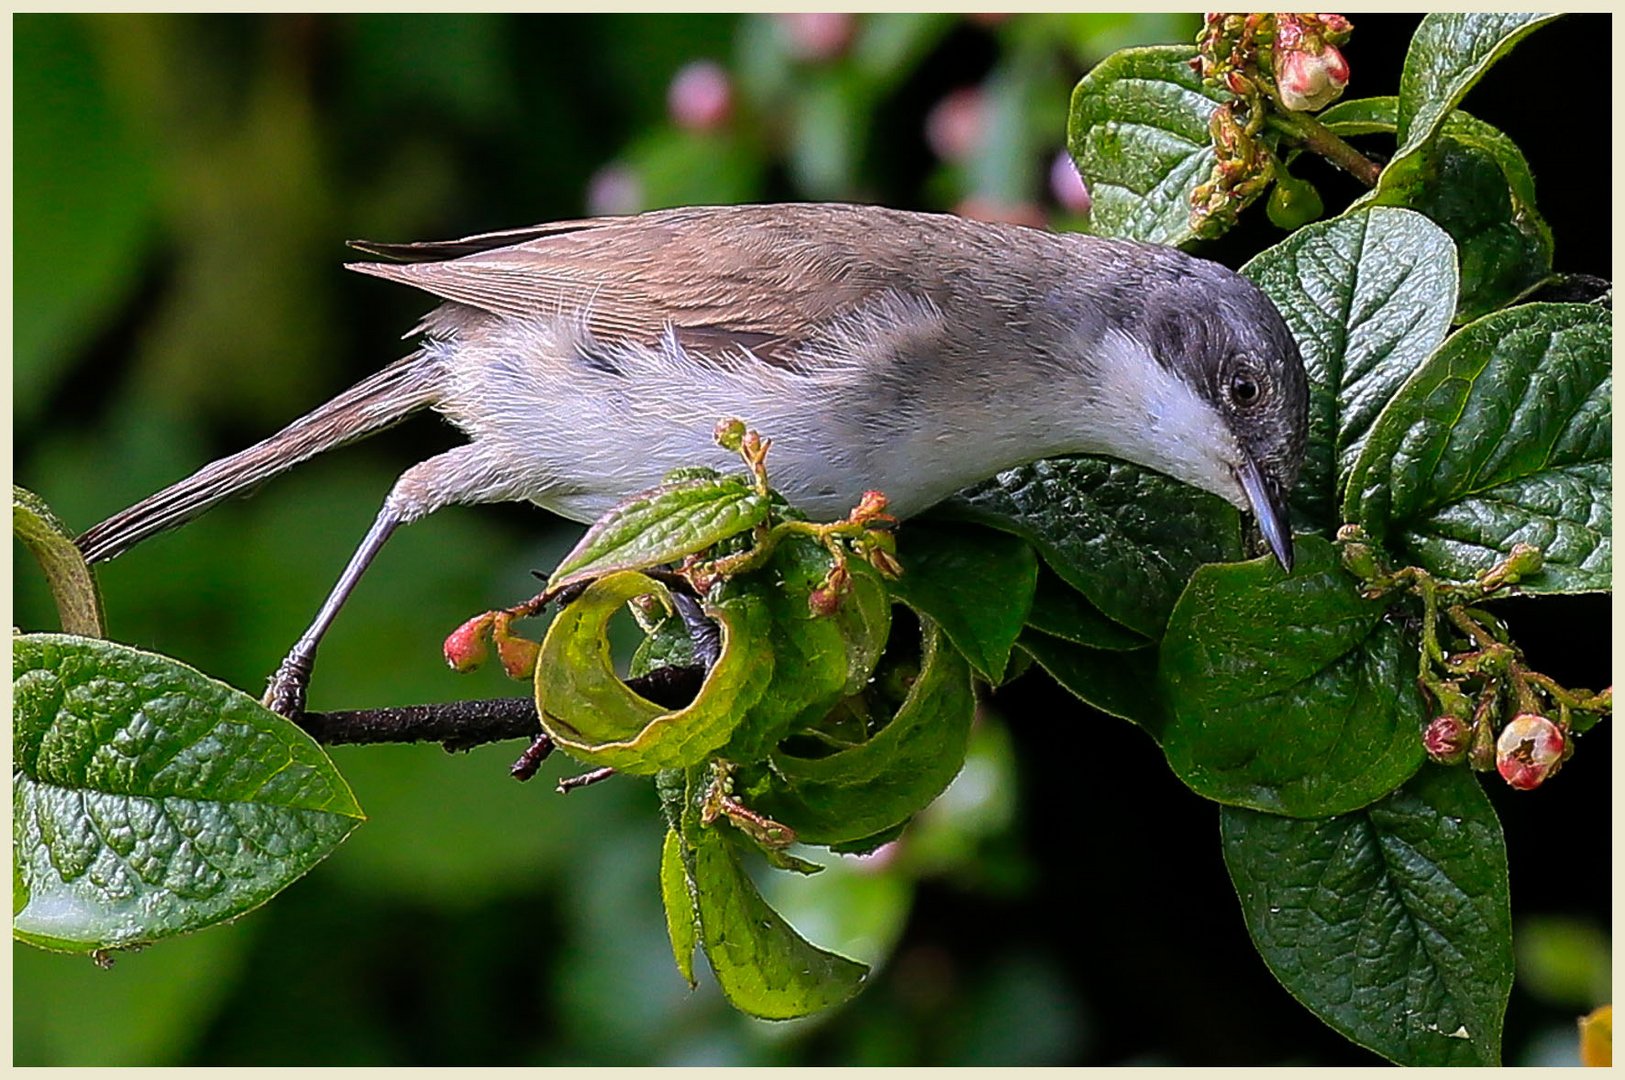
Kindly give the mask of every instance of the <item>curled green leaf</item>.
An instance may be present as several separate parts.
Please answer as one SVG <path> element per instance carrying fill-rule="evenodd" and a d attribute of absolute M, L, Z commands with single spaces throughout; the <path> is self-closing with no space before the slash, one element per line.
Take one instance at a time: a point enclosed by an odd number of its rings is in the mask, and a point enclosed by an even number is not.
<path fill-rule="evenodd" d="M 964 763 L 975 706 L 970 667 L 935 624 L 922 617 L 921 667 L 896 715 L 867 740 L 823 757 L 802 757 L 782 751 L 773 755 L 769 772 L 749 786 L 746 798 L 754 809 L 792 828 L 804 842 L 828 845 L 863 839 L 902 823 L 934 800 L 948 785 Z"/>
<path fill-rule="evenodd" d="M 47 948 L 81 952 L 146 943 L 231 919 L 257 907 L 328 855 L 364 816 L 344 780 L 310 735 L 245 695 L 171 659 L 111 642 L 39 633 L 14 638 L 14 875 L 27 899 L 13 916 L 16 937 Z"/>
<path fill-rule="evenodd" d="M 608 621 L 628 600 L 653 594 L 671 602 L 664 585 L 634 571 L 621 571 L 598 579 L 557 615 L 547 631 L 536 668 L 536 704 L 542 727 L 560 748 L 587 763 L 639 775 L 694 765 L 727 742 L 749 708 L 759 700 L 773 678 L 774 658 L 769 642 L 771 616 L 757 596 L 741 595 L 706 609 L 721 625 L 722 653 L 692 703 L 673 711 L 638 696 L 616 675 L 607 638 Z"/>
<path fill-rule="evenodd" d="M 99 638 L 105 635 L 105 620 L 101 597 L 92 573 L 66 527 L 37 495 L 14 484 L 14 533 L 31 551 L 45 573 L 57 608 L 62 630 L 70 634 Z"/>

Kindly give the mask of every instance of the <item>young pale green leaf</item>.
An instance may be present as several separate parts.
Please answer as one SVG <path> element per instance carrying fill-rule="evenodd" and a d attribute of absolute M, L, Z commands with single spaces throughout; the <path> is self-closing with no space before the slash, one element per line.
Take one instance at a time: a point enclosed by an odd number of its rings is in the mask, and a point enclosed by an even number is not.
<path fill-rule="evenodd" d="M 845 1002 L 862 989 L 869 967 L 815 946 L 802 937 L 765 902 L 740 863 L 737 853 L 716 828 L 686 829 L 682 841 L 689 846 L 691 898 L 697 912 L 701 944 L 725 997 L 737 1010 L 764 1019 L 789 1019 L 809 1015 Z"/>
<path fill-rule="evenodd" d="M 1297 541 L 1297 567 L 1288 576 L 1271 560 L 1204 567 L 1193 577 L 1171 619 L 1160 652 L 1160 680 L 1171 715 L 1161 738 L 1173 771 L 1197 793 L 1220 802 L 1300 817 L 1318 817 L 1357 809 L 1392 791 L 1416 771 L 1424 757 L 1420 736 L 1425 706 L 1416 687 L 1417 649 L 1397 628 L 1382 621 L 1383 604 L 1362 599 L 1330 542 L 1304 536 Z"/>
<path fill-rule="evenodd" d="M 664 585 L 634 571 L 623 571 L 599 578 L 554 618 L 543 641 L 536 667 L 535 694 L 541 725 L 558 747 L 587 763 L 638 775 L 692 766 L 727 742 L 749 708 L 762 696 L 773 676 L 775 661 L 770 644 L 770 615 L 755 597 L 741 596 L 707 609 L 721 624 L 722 651 L 693 702 L 680 710 L 669 710 L 637 695 L 615 673 L 606 632 L 609 620 L 628 600 L 649 594 L 669 598 Z"/>
<path fill-rule="evenodd" d="M 891 600 L 877 573 L 859 559 L 848 559 L 849 587 L 836 610 L 828 615 L 813 615 L 808 598 L 826 577 L 834 563 L 826 549 L 810 537 L 792 536 L 779 543 L 768 563 L 758 571 L 728 581 L 719 595 L 719 607 L 726 610 L 736 603 L 750 603 L 767 614 L 773 662 L 772 678 L 762 695 L 744 714 L 722 754 L 733 761 L 761 761 L 793 728 L 818 721 L 842 699 L 865 688 L 884 650 L 891 626 Z"/>
<path fill-rule="evenodd" d="M 747 798 L 753 808 L 794 829 L 803 842 L 828 845 L 864 839 L 906 821 L 941 794 L 961 768 L 965 758 L 975 706 L 970 667 L 937 626 L 922 616 L 922 649 L 919 673 L 898 712 L 871 739 L 821 758 L 807 758 L 781 752 L 773 756 L 770 771 L 751 785 Z"/>
<path fill-rule="evenodd" d="M 1387 167 L 1391 169 L 1408 161 L 1434 137 L 1445 118 L 1484 73 L 1525 36 L 1558 15 L 1522 12 L 1456 12 L 1426 14 L 1410 42 L 1400 80 L 1398 100 L 1398 151 Z"/>
<path fill-rule="evenodd" d="M 1193 237 L 1189 222 L 1191 192 L 1210 173 L 1214 160 L 1208 128 L 1210 113 L 1226 98 L 1206 86 L 1189 65 L 1196 52 L 1188 45 L 1118 50 L 1094 67 L 1078 84 L 1073 93 L 1068 128 L 1068 147 L 1091 193 L 1090 229 L 1097 235 L 1179 245 Z"/>
<path fill-rule="evenodd" d="M 1449 236 L 1426 217 L 1404 210 L 1375 207 L 1304 228 L 1251 260 L 1241 270 L 1268 295 L 1287 322 L 1299 346 L 1310 380 L 1309 439 L 1304 465 L 1292 498 L 1295 522 L 1330 536 L 1340 524 L 1337 515 L 1347 477 L 1377 416 L 1398 388 L 1444 340 L 1456 302 L 1456 256 Z"/>
<path fill-rule="evenodd" d="M 1033 603 L 1039 564 L 1031 546 L 1017 536 L 972 525 L 924 524 L 904 528 L 900 534 L 898 556 L 905 574 L 889 585 L 893 593 L 934 620 L 983 678 L 996 685 L 1003 680 L 1012 648 Z"/>
<path fill-rule="evenodd" d="M 681 855 L 681 838 L 675 828 L 668 828 L 663 845 L 659 872 L 662 898 L 670 941 L 677 969 L 692 990 L 697 986 L 693 965 L 694 952 L 698 943 L 698 914 L 689 890 L 688 877 Z"/>
<path fill-rule="evenodd" d="M 1402 206 L 1422 212 L 1446 230 L 1457 245 L 1461 292 L 1454 320 L 1465 322 L 1503 306 L 1551 273 L 1553 242 L 1550 229 L 1536 208 L 1533 175 L 1517 145 L 1495 128 L 1458 110 L 1449 113 L 1439 129 L 1427 170 L 1383 172 L 1377 187 L 1356 202 L 1355 208 L 1369 205 Z M 1359 99 L 1333 107 L 1319 119 L 1339 135 L 1397 131 L 1397 97 Z"/>
<path fill-rule="evenodd" d="M 1353 471 L 1344 503 L 1345 518 L 1359 523 L 1404 563 L 1415 563 L 1446 579 L 1467 580 L 1493 565 L 1518 541 L 1534 544 L 1545 553 L 1545 568 L 1519 583 L 1528 592 L 1578 592 L 1611 588 L 1611 314 L 1595 305 L 1529 304 L 1494 313 L 1458 331 L 1405 385 L 1375 425 Z"/>
<path fill-rule="evenodd" d="M 1149 645 L 1128 651 L 1108 650 L 1078 644 L 1035 631 L 1028 631 L 1022 635 L 1018 645 L 1062 686 L 1086 703 L 1103 712 L 1131 721 L 1159 741 L 1166 720 L 1164 704 L 1157 679 L 1157 650 Z"/>
<path fill-rule="evenodd" d="M 1032 543 L 1045 562 L 1107 617 L 1148 638 L 1158 638 L 1183 586 L 1198 565 L 1240 557 L 1240 526 L 1236 510 L 1218 498 L 1146 469 L 1107 458 L 1078 457 L 1042 461 L 1003 473 L 969 489 L 941 505 L 939 514 L 977 522 L 1018 535 Z"/>
<path fill-rule="evenodd" d="M 14 916 L 14 933 L 21 941 L 77 953 L 146 943 L 234 918 L 260 905 L 329 854 L 363 818 L 354 796 L 323 751 L 306 733 L 245 695 L 171 659 L 107 641 L 39 633 L 14 638 L 14 877 L 27 897 Z"/>
<path fill-rule="evenodd" d="M 1047 635 L 1099 650 L 1122 651 L 1137 649 L 1149 644 L 1149 639 L 1109 619 L 1080 593 L 1065 582 L 1052 570 L 1041 566 L 1031 608 L 1026 619 L 1028 626 Z"/>
<path fill-rule="evenodd" d="M 1341 1034 L 1397 1063 L 1414 1066 L 1499 1065 L 1502 1021 L 1513 977 L 1507 859 L 1498 819 L 1475 777 L 1466 769 L 1428 766 L 1401 789 L 1361 811 L 1323 820 L 1299 820 L 1228 807 L 1220 814 L 1224 854 L 1253 941 L 1271 971 L 1292 995 Z"/>
<path fill-rule="evenodd" d="M 29 548 L 45 573 L 57 608 L 62 631 L 69 634 L 97 638 L 105 635 L 105 619 L 101 597 L 92 573 L 69 532 L 44 501 L 33 493 L 14 484 L 14 534 Z"/>
<path fill-rule="evenodd" d="M 695 477 L 653 488 L 625 499 L 593 524 L 548 580 L 549 590 L 617 571 L 646 569 L 681 559 L 762 523 L 768 515 L 769 501 L 738 476 Z"/>

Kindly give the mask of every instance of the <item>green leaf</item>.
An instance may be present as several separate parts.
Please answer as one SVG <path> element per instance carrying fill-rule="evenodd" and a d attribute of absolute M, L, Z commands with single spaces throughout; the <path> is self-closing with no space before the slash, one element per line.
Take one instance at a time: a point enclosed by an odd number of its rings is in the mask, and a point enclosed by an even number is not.
<path fill-rule="evenodd" d="M 1464 322 L 1505 305 L 1551 274 L 1553 243 L 1551 231 L 1535 207 L 1534 180 L 1527 163 L 1515 143 L 1498 130 L 1458 110 L 1445 117 L 1427 168 L 1415 171 L 1384 171 L 1376 187 L 1354 205 L 1406 206 L 1425 214 L 1449 232 L 1459 251 L 1460 295 L 1455 321 Z M 1393 133 L 1397 128 L 1397 98 L 1389 97 L 1346 102 L 1321 115 L 1320 120 L 1338 134 Z"/>
<path fill-rule="evenodd" d="M 319 746 L 306 733 L 245 695 L 168 658 L 106 641 L 39 633 L 14 638 L 14 875 L 28 897 L 13 919 L 17 938 L 47 948 L 78 952 L 143 944 L 237 917 L 260 905 L 329 854 L 363 817 L 348 787 Z"/>
<path fill-rule="evenodd" d="M 698 477 L 653 488 L 623 500 L 594 523 L 573 550 L 561 562 L 548 581 L 549 590 L 621 570 L 642 570 L 679 560 L 762 523 L 768 515 L 768 501 L 738 476 Z"/>
<path fill-rule="evenodd" d="M 1344 517 L 1361 524 L 1397 558 L 1448 579 L 1467 580 L 1494 564 L 1518 541 L 1534 544 L 1546 552 L 1545 568 L 1520 584 L 1528 592 L 1606 591 L 1611 585 L 1611 313 L 1590 304 L 1530 304 L 1494 313 L 1458 331 L 1407 383 L 1378 421 L 1353 471 L 1344 506 Z"/>
<path fill-rule="evenodd" d="M 1019 647 L 1030 655 L 1058 683 L 1086 703 L 1103 712 L 1135 723 L 1159 741 L 1166 721 L 1166 709 L 1157 679 L 1157 650 L 1149 645 L 1127 651 L 1108 650 L 1076 644 L 1038 632 L 1029 631 L 1021 636 Z"/>
<path fill-rule="evenodd" d="M 1424 758 L 1420 737 L 1425 708 L 1416 685 L 1418 648 L 1394 626 L 1381 620 L 1383 604 L 1360 598 L 1354 580 L 1342 570 L 1336 548 L 1320 538 L 1304 537 L 1297 542 L 1297 568 L 1288 576 L 1270 559 L 1204 568 L 1194 576 L 1176 608 L 1160 652 L 1160 678 L 1172 714 L 1161 740 L 1172 769 L 1195 792 L 1220 802 L 1300 817 L 1315 817 L 1355 810 L 1392 791 L 1416 771 Z"/>
<path fill-rule="evenodd" d="M 923 615 L 920 670 L 896 715 L 868 740 L 820 758 L 801 757 L 781 751 L 773 756 L 767 776 L 748 780 L 746 800 L 752 808 L 795 830 L 802 842 L 829 845 L 864 839 L 902 823 L 932 802 L 949 784 L 964 763 L 975 706 L 970 667 L 939 629 Z"/>
<path fill-rule="evenodd" d="M 628 600 L 653 594 L 671 602 L 663 584 L 630 570 L 599 578 L 554 618 L 544 639 L 536 668 L 536 704 L 542 727 L 560 748 L 591 765 L 613 767 L 625 773 L 643 774 L 693 765 L 727 742 L 748 708 L 760 699 L 774 673 L 774 657 L 768 643 L 770 617 L 756 597 L 739 596 L 705 609 L 721 623 L 722 651 L 693 702 L 680 710 L 668 710 L 635 694 L 615 673 L 606 632 L 609 620 Z"/>
<path fill-rule="evenodd" d="M 105 619 L 101 597 L 93 575 L 67 529 L 41 498 L 14 484 L 14 534 L 29 548 L 45 573 L 55 601 L 62 629 L 66 633 L 99 639 L 105 635 Z"/>
<path fill-rule="evenodd" d="M 1250 934 L 1270 970 L 1293 996 L 1346 1037 L 1402 1065 L 1499 1065 L 1502 1021 L 1513 977 L 1507 859 L 1498 819 L 1475 778 L 1467 769 L 1428 766 L 1399 791 L 1359 812 L 1321 820 L 1297 820 L 1228 807 L 1220 814 L 1224 852 Z"/>
<path fill-rule="evenodd" d="M 1412 38 L 1400 80 L 1398 104 L 1398 152 L 1387 168 L 1400 166 L 1433 138 L 1447 115 L 1484 73 L 1526 35 L 1558 15 L 1521 12 L 1461 12 L 1426 14 Z"/>
<path fill-rule="evenodd" d="M 681 856 L 681 839 L 676 829 L 668 828 L 662 848 L 660 868 L 660 885 L 669 938 L 678 970 L 691 989 L 697 987 L 693 966 L 693 955 L 698 942 L 698 914 L 689 891 L 687 875 Z"/>
<path fill-rule="evenodd" d="M 735 1008 L 762 1019 L 788 1019 L 809 1015 L 845 1002 L 860 990 L 870 970 L 867 966 L 819 948 L 806 941 L 765 902 L 740 863 L 736 852 L 715 827 L 685 830 L 683 840 L 690 848 L 692 897 L 698 916 L 701 943 L 724 995 Z"/>
<path fill-rule="evenodd" d="M 1186 581 L 1199 564 L 1239 557 L 1240 526 L 1236 510 L 1221 499 L 1146 469 L 1107 458 L 1078 457 L 1042 461 L 1003 473 L 963 492 L 939 507 L 941 515 L 973 521 L 1026 538 L 1055 572 L 1111 619 L 1148 638 L 1158 637 Z"/>
<path fill-rule="evenodd" d="M 1149 645 L 1148 639 L 1109 619 L 1083 596 L 1047 567 L 1041 567 L 1033 600 L 1027 619 L 1027 625 L 1047 635 L 1100 650 L 1126 651 Z"/>
<path fill-rule="evenodd" d="M 1340 523 L 1337 515 L 1348 474 L 1376 418 L 1398 388 L 1445 338 L 1456 299 L 1455 253 L 1450 238 L 1426 217 L 1404 210 L 1376 207 L 1303 228 L 1250 261 L 1241 271 L 1268 295 L 1287 322 L 1301 351 L 1310 381 L 1309 438 L 1304 465 L 1292 497 L 1295 521 L 1330 536 Z"/>
<path fill-rule="evenodd" d="M 1210 173 L 1214 160 L 1208 128 L 1209 115 L 1225 98 L 1206 86 L 1189 65 L 1196 52 L 1190 45 L 1124 49 L 1106 58 L 1083 77 L 1072 94 L 1067 145 L 1091 193 L 1090 229 L 1098 235 L 1177 245 L 1193 238 L 1189 223 L 1191 191 Z"/>
<path fill-rule="evenodd" d="M 886 646 L 891 624 L 891 600 L 877 573 L 860 559 L 848 559 L 850 587 L 834 614 L 818 617 L 810 611 L 808 599 L 834 565 L 825 547 L 809 537 L 791 536 L 779 543 L 768 563 L 757 571 L 730 580 L 719 593 L 721 608 L 745 602 L 766 613 L 773 658 L 772 678 L 759 699 L 749 707 L 722 753 L 732 761 L 749 762 L 762 760 L 793 728 L 818 721 L 842 699 L 865 688 Z"/>
<path fill-rule="evenodd" d="M 1003 679 L 1011 651 L 1032 606 L 1038 573 L 1038 560 L 1031 547 L 1018 537 L 976 526 L 924 525 L 905 526 L 899 536 L 898 558 L 904 569 L 904 576 L 890 584 L 891 592 L 933 619 L 981 676 L 997 686 Z"/>

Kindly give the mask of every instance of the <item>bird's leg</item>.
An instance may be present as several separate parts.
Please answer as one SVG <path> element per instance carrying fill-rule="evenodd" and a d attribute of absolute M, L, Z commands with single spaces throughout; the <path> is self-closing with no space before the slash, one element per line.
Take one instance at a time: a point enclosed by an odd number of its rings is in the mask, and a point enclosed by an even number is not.
<path fill-rule="evenodd" d="M 282 716 L 297 717 L 305 711 L 306 691 L 320 642 L 370 563 L 403 519 L 387 501 L 312 622 L 281 663 L 269 684 L 262 703 Z"/>
<path fill-rule="evenodd" d="M 267 707 L 285 716 L 296 717 L 305 711 L 306 690 L 319 644 L 364 572 L 395 529 L 448 505 L 492 501 L 515 497 L 479 443 L 470 443 L 445 452 L 406 471 L 395 484 L 374 522 L 313 621 L 277 669 L 262 700 Z"/>

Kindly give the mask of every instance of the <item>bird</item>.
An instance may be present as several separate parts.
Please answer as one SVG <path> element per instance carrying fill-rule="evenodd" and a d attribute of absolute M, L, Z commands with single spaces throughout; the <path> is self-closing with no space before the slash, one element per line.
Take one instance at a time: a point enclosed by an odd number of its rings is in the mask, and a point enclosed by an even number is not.
<path fill-rule="evenodd" d="M 349 242 L 370 258 L 348 268 L 426 292 L 440 301 L 410 333 L 413 350 L 255 445 L 221 459 L 89 529 L 75 541 L 89 563 L 103 562 L 310 458 L 433 408 L 463 432 L 468 441 L 404 470 L 317 615 L 274 674 L 264 701 L 289 717 L 302 713 L 317 646 L 373 558 L 396 529 L 450 505 L 523 500 L 586 523 L 681 466 L 730 464 L 711 436 L 719 420 L 740 417 L 774 441 L 774 485 L 788 503 L 815 518 L 838 518 L 870 489 L 885 492 L 892 515 L 905 520 L 971 484 L 1038 459 L 1075 454 L 1107 455 L 1158 471 L 1250 512 L 1277 561 L 1290 572 L 1293 554 L 1287 498 L 1303 461 L 1308 427 L 1308 382 L 1296 340 L 1270 299 L 1242 275 L 1174 247 L 866 205 L 804 203 L 672 208 L 625 216 L 560 221 L 436 242 Z"/>

